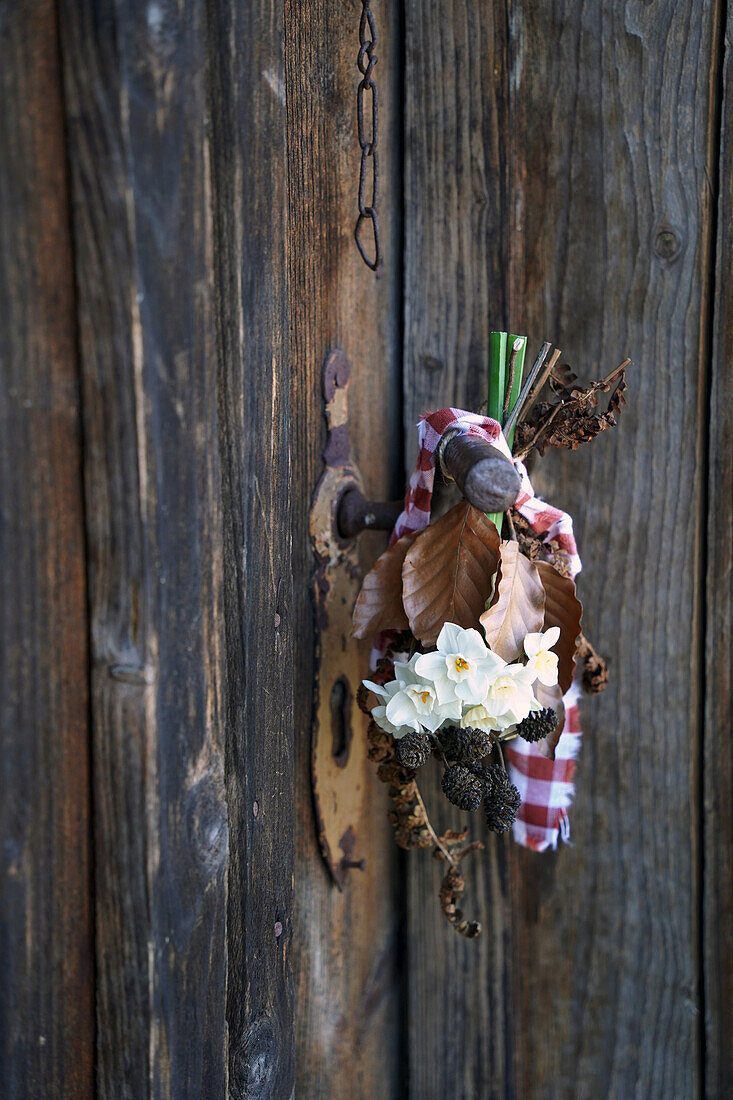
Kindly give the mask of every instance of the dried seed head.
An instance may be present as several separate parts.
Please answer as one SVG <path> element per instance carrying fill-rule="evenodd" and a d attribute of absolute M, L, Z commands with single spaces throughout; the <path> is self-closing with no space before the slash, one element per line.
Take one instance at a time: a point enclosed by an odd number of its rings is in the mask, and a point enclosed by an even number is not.
<path fill-rule="evenodd" d="M 369 690 L 362 681 L 359 685 L 356 692 L 356 701 L 357 705 L 364 715 L 370 716 L 371 710 L 368 699 L 369 695 Z"/>
<path fill-rule="evenodd" d="M 545 708 L 540 711 L 532 712 L 517 726 L 517 733 L 525 740 L 529 742 L 536 742 L 548 736 L 555 730 L 558 720 L 555 710 L 551 708 Z"/>
<path fill-rule="evenodd" d="M 583 688 L 587 693 L 596 694 L 604 690 L 608 685 L 609 675 L 606 661 L 594 649 L 585 636 L 581 635 L 577 653 L 577 657 L 583 668 L 581 680 Z"/>
<path fill-rule="evenodd" d="M 438 735 L 445 754 L 447 758 L 458 763 L 467 764 L 482 759 L 491 752 L 493 745 L 491 735 L 482 730 L 468 727 L 464 728 L 449 726 L 441 730 Z"/>
<path fill-rule="evenodd" d="M 484 780 L 486 792 L 484 800 L 484 809 L 488 829 L 499 834 L 508 831 L 512 826 L 516 818 L 521 801 L 519 791 L 511 782 L 506 771 L 499 763 L 480 769 Z"/>
<path fill-rule="evenodd" d="M 396 758 L 404 768 L 415 770 L 424 765 L 432 753 L 432 745 L 426 734 L 412 730 L 401 738 L 396 740 Z"/>
<path fill-rule="evenodd" d="M 456 806 L 464 810 L 473 811 L 477 809 L 484 793 L 484 785 L 480 777 L 475 775 L 465 767 L 459 764 L 448 765 L 443 774 L 442 781 L 442 789 L 447 798 Z"/>

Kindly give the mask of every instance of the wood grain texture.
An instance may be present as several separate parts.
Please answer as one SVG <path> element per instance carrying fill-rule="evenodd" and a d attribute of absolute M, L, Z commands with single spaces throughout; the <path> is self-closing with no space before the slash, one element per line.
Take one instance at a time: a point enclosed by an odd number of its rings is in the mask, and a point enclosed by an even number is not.
<path fill-rule="evenodd" d="M 703 497 L 702 466 L 681 456 L 701 453 L 710 220 L 710 128 L 714 117 L 715 7 L 566 3 L 447 7 L 438 23 L 428 3 L 408 6 L 407 57 L 405 427 L 425 405 L 478 404 L 484 393 L 489 327 L 528 332 L 530 348 L 552 338 L 584 378 L 633 355 L 628 408 L 618 429 L 578 453 L 549 456 L 534 478 L 537 489 L 575 516 L 584 568 L 580 586 L 588 631 L 610 659 L 611 687 L 599 700 L 586 702 L 576 804 L 571 813 L 575 846 L 540 856 L 491 840 L 483 871 L 468 882 L 475 912 L 490 928 L 477 943 L 460 943 L 425 902 L 437 887 L 434 867 L 410 861 L 410 1094 L 418 1097 L 694 1095 L 701 1074 L 698 905 L 700 601 L 696 589 Z M 489 196 L 490 224 L 476 193 Z"/>
<path fill-rule="evenodd" d="M 222 591 L 221 517 L 207 144 L 203 5 L 194 1 L 182 4 L 61 4 L 84 399 L 86 505 L 93 674 L 95 869 L 98 1006 L 97 1082 L 101 1095 L 119 1097 L 224 1095 L 226 1091 L 226 911 L 227 819 L 224 776 L 224 673 L 220 627 Z"/>
<path fill-rule="evenodd" d="M 238 1100 L 292 1096 L 294 1085 L 295 1053 L 292 957 L 294 934 L 294 754 L 293 655 L 296 630 L 293 607 L 291 539 L 292 475 L 289 427 L 291 420 L 287 264 L 286 119 L 282 5 L 268 0 L 230 4 L 209 3 L 209 61 L 214 197 L 216 285 L 219 328 L 218 367 L 224 514 L 224 610 L 228 687 L 225 717 L 227 729 L 227 791 L 231 837 L 228 920 L 229 970 L 227 1009 L 230 1095 Z"/>
<path fill-rule="evenodd" d="M 89 777 L 88 664 L 79 379 L 75 334 L 75 309 L 56 16 L 53 2 L 0 4 L 0 284 L 0 619 L 1 764 L 0 769 L 0 971 L 0 1080 L 4 1098 L 89 1097 L 93 1094 L 94 1008 Z"/>
<path fill-rule="evenodd" d="M 709 420 L 707 556 L 702 565 L 700 597 L 705 609 L 705 699 L 704 750 L 702 775 L 704 815 L 703 944 L 705 1023 L 705 1095 L 711 1099 L 733 1094 L 733 1054 L 730 1037 L 733 1020 L 733 867 L 730 855 L 733 848 L 733 745 L 731 740 L 733 681 L 733 432 L 733 298 L 733 100 L 733 9 L 729 4 L 722 30 L 722 98 L 719 132 L 712 136 L 716 145 L 720 141 L 719 183 Z"/>
<path fill-rule="evenodd" d="M 369 761 L 363 760 L 361 802 L 352 859 L 366 859 L 365 870 L 349 870 L 343 894 L 334 887 L 318 849 L 309 782 L 309 761 L 313 682 L 313 612 L 308 593 L 314 562 L 307 528 L 311 497 L 323 467 L 321 452 L 325 438 L 320 374 L 328 348 L 342 347 L 350 360 L 349 423 L 353 453 L 364 479 L 367 499 L 387 500 L 403 492 L 400 448 L 385 445 L 385 439 L 399 437 L 399 378 L 396 327 L 401 259 L 398 241 L 399 184 L 396 175 L 395 127 L 400 108 L 396 61 L 401 49 L 397 5 L 374 6 L 379 39 L 375 75 L 381 94 L 382 229 L 386 271 L 379 281 L 360 260 L 353 238 L 359 159 L 355 128 L 359 3 L 334 4 L 325 0 L 298 0 L 285 6 L 286 91 L 288 106 L 291 438 L 294 456 L 291 489 L 294 524 L 294 611 L 291 625 L 297 639 L 295 735 L 297 801 L 296 924 L 293 945 L 296 997 L 297 1096 L 335 1099 L 400 1095 L 400 917 L 396 851 L 387 820 L 388 798 Z M 386 545 L 386 536 L 371 533 L 358 537 L 363 572 L 367 572 Z M 370 639 L 362 647 L 364 670 L 368 667 Z"/>
<path fill-rule="evenodd" d="M 503 136 L 506 76 L 502 68 L 507 17 L 502 5 L 476 3 L 443 5 L 439 19 L 434 4 L 419 2 L 405 7 L 405 202 L 404 397 L 405 467 L 412 470 L 417 452 L 415 425 L 421 412 L 450 405 L 475 409 L 487 396 L 489 331 L 506 329 L 504 261 L 501 225 L 506 216 Z M 408 906 L 407 968 L 408 1002 L 409 1096 L 427 1098 L 511 1096 L 510 1042 L 512 941 L 506 840 L 490 837 L 485 852 L 475 854 L 466 864 L 467 888 L 460 907 L 472 918 L 480 920 L 485 931 L 472 942 L 456 935 L 438 908 L 441 867 L 418 851 L 407 854 Z M 420 786 L 432 821 L 438 832 L 468 824 L 467 816 L 452 809 L 440 791 L 439 768 L 431 765 L 421 773 Z M 481 821 L 471 817 L 471 836 L 481 835 Z"/>

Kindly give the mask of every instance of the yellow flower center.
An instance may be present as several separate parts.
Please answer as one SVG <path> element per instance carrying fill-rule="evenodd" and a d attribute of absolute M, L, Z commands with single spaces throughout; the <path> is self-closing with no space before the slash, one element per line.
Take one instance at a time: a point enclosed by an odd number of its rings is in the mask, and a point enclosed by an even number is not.
<path fill-rule="evenodd" d="M 455 661 L 456 672 L 461 672 L 468 671 L 470 667 L 469 663 L 465 659 L 461 657 L 457 657 Z"/>
<path fill-rule="evenodd" d="M 423 704 L 427 703 L 430 696 L 430 695 L 429 691 L 425 691 L 420 694 L 420 697 Z"/>

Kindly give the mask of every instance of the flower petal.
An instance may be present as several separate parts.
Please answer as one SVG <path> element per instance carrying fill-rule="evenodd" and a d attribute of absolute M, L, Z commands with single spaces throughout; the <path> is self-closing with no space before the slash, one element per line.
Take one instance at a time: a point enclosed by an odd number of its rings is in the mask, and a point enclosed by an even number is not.
<path fill-rule="evenodd" d="M 420 724 L 413 703 L 404 692 L 399 692 L 388 703 L 386 709 L 386 715 L 389 721 L 397 726 L 404 725 L 409 726 L 419 732 Z"/>
<path fill-rule="evenodd" d="M 459 652 L 468 658 L 474 661 L 478 661 L 484 659 L 489 652 L 483 638 L 479 632 L 473 628 L 462 630 L 462 636 Z"/>
<path fill-rule="evenodd" d="M 439 652 L 446 654 L 457 653 L 461 651 L 461 636 L 465 633 L 459 625 L 447 622 L 443 626 L 437 640 L 437 647 Z"/>
<path fill-rule="evenodd" d="M 389 698 L 389 693 L 384 686 L 365 679 L 362 682 L 366 688 L 381 698 Z"/>
<path fill-rule="evenodd" d="M 453 704 L 456 699 L 456 692 L 455 690 L 457 685 L 446 677 L 442 677 L 433 681 L 433 685 L 439 705 Z"/>
<path fill-rule="evenodd" d="M 424 728 L 433 734 L 443 723 L 445 717 L 435 712 L 431 714 L 422 716 L 421 721 Z"/>
<path fill-rule="evenodd" d="M 489 677 L 482 673 L 476 672 L 455 685 L 455 695 L 469 705 L 479 705 L 485 697 L 489 688 Z"/>
<path fill-rule="evenodd" d="M 445 677 L 446 671 L 446 660 L 445 655 L 439 652 L 433 652 L 419 655 L 414 667 L 417 674 L 422 677 L 429 680 L 434 681 L 441 677 Z"/>
<path fill-rule="evenodd" d="M 461 701 L 457 699 L 453 699 L 444 704 L 438 704 L 435 708 L 435 712 L 439 714 L 445 719 L 450 719 L 455 721 L 459 721 L 461 717 L 462 707 Z"/>

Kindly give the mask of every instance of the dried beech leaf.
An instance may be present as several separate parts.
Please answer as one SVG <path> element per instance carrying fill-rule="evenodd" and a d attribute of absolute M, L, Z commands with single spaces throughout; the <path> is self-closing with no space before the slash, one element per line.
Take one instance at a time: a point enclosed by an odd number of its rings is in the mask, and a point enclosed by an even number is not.
<path fill-rule="evenodd" d="M 545 609 L 545 592 L 535 563 L 531 562 L 520 552 L 518 541 L 501 542 L 499 579 L 495 603 L 481 615 L 480 621 L 483 626 L 489 646 L 509 663 L 523 655 L 523 640 L 527 633 L 541 631 Z"/>
<path fill-rule="evenodd" d="M 465 628 L 476 627 L 491 592 L 492 579 L 498 566 L 500 541 L 495 525 L 481 512 L 464 500 L 419 534 L 406 555 L 403 570 L 403 603 L 413 634 L 425 645 L 434 645 L 445 622 L 451 622 Z"/>
<path fill-rule="evenodd" d="M 550 707 L 557 713 L 558 721 L 554 731 L 545 738 L 536 743 L 538 749 L 542 755 L 551 760 L 555 759 L 555 750 L 563 730 L 565 722 L 565 711 L 562 692 L 559 686 L 547 687 L 536 681 L 534 692 L 539 703 L 544 707 Z"/>
<path fill-rule="evenodd" d="M 574 673 L 574 660 L 581 631 L 582 605 L 576 595 L 574 580 L 563 576 L 550 564 L 537 561 L 536 564 L 545 593 L 545 613 L 543 631 L 555 626 L 560 628 L 560 639 L 553 648 L 559 659 L 559 687 L 563 694 L 568 690 L 572 682 Z"/>
<path fill-rule="evenodd" d="M 578 384 L 578 378 L 567 363 L 560 363 L 554 367 L 549 376 L 548 383 L 551 390 L 556 394 L 565 400 L 571 399 L 577 394 L 582 393 L 582 389 Z"/>
<path fill-rule="evenodd" d="M 408 628 L 408 620 L 402 602 L 402 570 L 406 553 L 418 535 L 412 532 L 402 536 L 395 544 L 382 554 L 364 580 L 355 605 L 353 615 L 353 635 L 358 639 L 385 630 L 404 630 Z"/>

